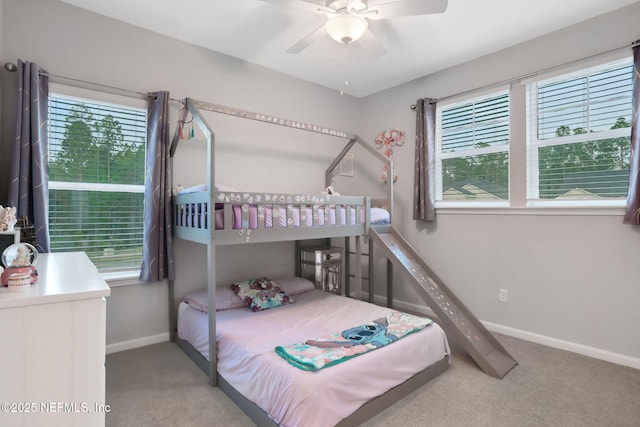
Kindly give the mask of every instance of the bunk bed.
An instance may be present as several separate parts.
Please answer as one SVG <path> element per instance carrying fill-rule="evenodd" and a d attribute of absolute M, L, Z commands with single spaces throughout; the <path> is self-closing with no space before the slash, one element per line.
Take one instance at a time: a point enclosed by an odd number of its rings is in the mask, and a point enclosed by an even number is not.
<path fill-rule="evenodd" d="M 310 239 L 344 238 L 346 254 L 350 252 L 350 238 L 355 239 L 355 282 L 360 287 L 362 250 L 361 239 L 367 236 L 372 228 L 381 233 L 389 231 L 393 213 L 393 179 L 387 182 L 385 206 L 389 216 L 380 222 L 372 220 L 372 202 L 369 196 L 340 196 L 329 194 L 292 194 L 233 191 L 216 185 L 214 178 L 215 135 L 200 111 L 210 111 L 345 139 L 347 143 L 325 172 L 325 185 L 329 187 L 335 168 L 357 143 L 385 164 L 393 177 L 393 163 L 355 135 L 327 128 L 185 98 L 179 119 L 183 124 L 189 113 L 207 139 L 207 182 L 197 191 L 188 191 L 175 194 L 173 202 L 173 237 L 203 244 L 207 247 L 207 287 L 202 304 L 206 310 L 196 310 L 175 298 L 174 281 L 169 286 L 169 315 L 172 328 L 172 338 L 208 375 L 211 386 L 218 386 L 259 425 L 279 425 L 273 419 L 285 420 L 285 416 L 269 413 L 247 395 L 247 385 L 235 380 L 229 381 L 218 372 L 219 359 L 230 350 L 223 343 L 236 341 L 227 336 L 241 322 L 255 322 L 256 317 L 246 319 L 246 315 L 259 314 L 264 319 L 291 312 L 310 313 L 304 304 L 330 306 L 349 314 L 368 310 L 372 315 L 388 316 L 392 310 L 341 296 L 330 295 L 318 290 L 309 289 L 303 293 L 293 295 L 297 304 L 253 314 L 247 307 L 229 307 L 224 311 L 216 311 L 221 303 L 215 273 L 215 255 L 217 246 L 263 242 L 300 241 Z M 447 369 L 449 365 L 449 347 L 444 333 L 436 323 L 399 342 L 366 355 L 377 367 L 393 348 L 406 357 L 411 348 L 422 348 L 435 345 L 435 356 L 419 355 L 417 365 L 409 369 L 403 369 L 392 385 L 387 384 L 383 391 L 362 397 L 363 401 L 350 408 L 338 410 L 339 425 L 357 425 L 399 400 Z M 348 365 L 359 362 L 355 360 L 313 373 L 317 377 L 342 378 L 350 370 Z M 298 369 L 279 359 L 289 371 L 290 377 L 281 381 L 288 384 L 285 388 L 292 390 L 299 375 Z M 185 331 L 196 327 L 183 325 L 187 318 L 200 325 L 200 334 L 190 338 Z M 323 391 L 317 383 L 302 385 L 302 389 L 314 389 L 317 396 L 323 396 Z M 345 295 L 350 296 L 348 261 L 345 266 Z M 177 128 L 171 147 L 172 158 L 179 143 L 179 133 Z M 291 322 L 290 318 L 274 320 L 282 328 Z M 344 315 L 343 320 L 363 321 L 372 320 Z M 271 346 L 287 344 L 283 342 L 265 341 L 263 345 Z M 321 331 L 315 325 L 309 328 L 307 333 Z M 311 404 L 322 408 L 322 398 Z M 286 423 L 296 424 L 295 417 L 290 417 Z M 228 360 L 220 360 L 221 367 L 228 366 Z M 224 328 L 217 330 L 217 319 Z M 275 351 L 269 357 L 277 358 Z M 424 344 L 424 339 L 433 344 Z"/>

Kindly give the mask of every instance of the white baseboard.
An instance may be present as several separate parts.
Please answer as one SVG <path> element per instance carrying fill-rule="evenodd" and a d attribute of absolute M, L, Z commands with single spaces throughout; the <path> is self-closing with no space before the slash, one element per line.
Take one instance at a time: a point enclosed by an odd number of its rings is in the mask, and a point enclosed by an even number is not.
<path fill-rule="evenodd" d="M 543 345 L 572 352 L 590 357 L 633 368 L 640 369 L 640 359 L 576 343 L 562 340 L 534 333 L 513 328 L 501 325 L 483 321 L 484 326 L 491 331 Z"/>
<path fill-rule="evenodd" d="M 106 345 L 106 354 L 116 353 L 121 351 L 128 350 L 145 346 L 169 341 L 170 335 L 167 331 L 167 333 L 158 334 L 156 335 L 143 337 L 125 341 L 118 342 Z"/>
<path fill-rule="evenodd" d="M 526 331 L 497 324 L 491 322 L 481 321 L 486 328 L 490 331 L 517 338 L 554 348 L 572 352 L 590 357 L 633 368 L 640 369 L 640 359 L 584 345 Z M 394 301 L 397 309 L 410 311 L 428 316 L 435 316 L 431 309 L 425 306 L 399 301 Z M 386 298 L 376 296 L 375 301 L 380 304 L 386 304 Z"/>

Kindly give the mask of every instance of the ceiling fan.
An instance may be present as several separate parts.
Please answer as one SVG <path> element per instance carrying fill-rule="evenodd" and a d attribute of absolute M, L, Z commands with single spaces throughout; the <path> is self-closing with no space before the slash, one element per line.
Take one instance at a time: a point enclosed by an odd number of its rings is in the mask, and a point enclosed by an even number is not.
<path fill-rule="evenodd" d="M 348 45 L 357 41 L 367 33 L 373 36 L 369 28 L 369 20 L 380 20 L 398 17 L 442 13 L 447 9 L 448 0 L 324 0 L 320 1 L 306 0 L 261 0 L 280 5 L 304 10 L 312 13 L 326 15 L 327 21 L 320 27 L 287 49 L 287 53 L 299 53 L 317 40 L 327 35 L 338 42 Z"/>

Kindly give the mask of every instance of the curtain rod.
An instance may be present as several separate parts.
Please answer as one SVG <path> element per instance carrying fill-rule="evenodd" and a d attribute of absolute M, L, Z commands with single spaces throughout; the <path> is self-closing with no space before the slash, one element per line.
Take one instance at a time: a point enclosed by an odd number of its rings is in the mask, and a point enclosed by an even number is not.
<path fill-rule="evenodd" d="M 109 93 L 117 95 L 125 94 L 130 96 L 133 95 L 138 98 L 143 99 L 147 99 L 149 94 L 137 91 L 93 82 L 69 77 L 54 74 L 46 72 L 40 71 L 39 75 L 49 77 L 54 83 L 71 82 L 75 83 L 74 86 L 86 89 L 95 89 L 108 90 Z M 9 72 L 13 72 L 17 71 L 17 66 L 13 63 L 8 62 L 4 64 L 4 68 Z M 180 100 L 170 98 L 170 101 L 182 104 Z"/>
<path fill-rule="evenodd" d="M 108 91 L 113 94 L 121 94 L 134 95 L 139 98 L 143 99 L 147 99 L 148 95 L 147 93 L 121 88 L 103 84 L 97 83 L 69 77 L 57 75 L 41 71 L 39 76 L 44 76 L 48 77 L 55 83 L 61 83 L 66 82 L 79 83 L 81 88 L 90 89 L 97 88 L 109 90 Z"/>
<path fill-rule="evenodd" d="M 438 99 L 435 99 L 431 102 L 433 103 L 468 94 L 483 90 L 489 89 L 509 83 L 549 72 L 565 67 L 573 65 L 581 62 L 586 61 L 602 56 L 611 54 L 620 51 L 624 49 L 633 48 L 640 45 L 640 40 L 637 40 L 630 45 L 617 48 L 596 54 L 577 60 L 564 64 L 548 68 L 543 70 L 530 73 L 480 87 L 461 92 Z M 411 103 L 410 109 L 416 111 L 416 105 Z"/>

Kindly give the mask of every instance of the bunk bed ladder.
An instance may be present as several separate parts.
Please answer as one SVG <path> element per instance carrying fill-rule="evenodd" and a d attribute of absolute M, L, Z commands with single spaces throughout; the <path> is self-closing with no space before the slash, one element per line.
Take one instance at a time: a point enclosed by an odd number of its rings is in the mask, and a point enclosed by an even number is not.
<path fill-rule="evenodd" d="M 496 339 L 448 288 L 440 278 L 428 267 L 426 263 L 400 234 L 392 227 L 389 233 L 378 233 L 375 229 L 371 229 L 371 240 L 376 243 L 384 250 L 389 265 L 393 264 L 400 267 L 405 275 L 409 277 L 439 320 L 445 332 L 459 342 L 484 372 L 493 377 L 501 379 L 512 369 L 516 366 L 517 362 Z"/>

